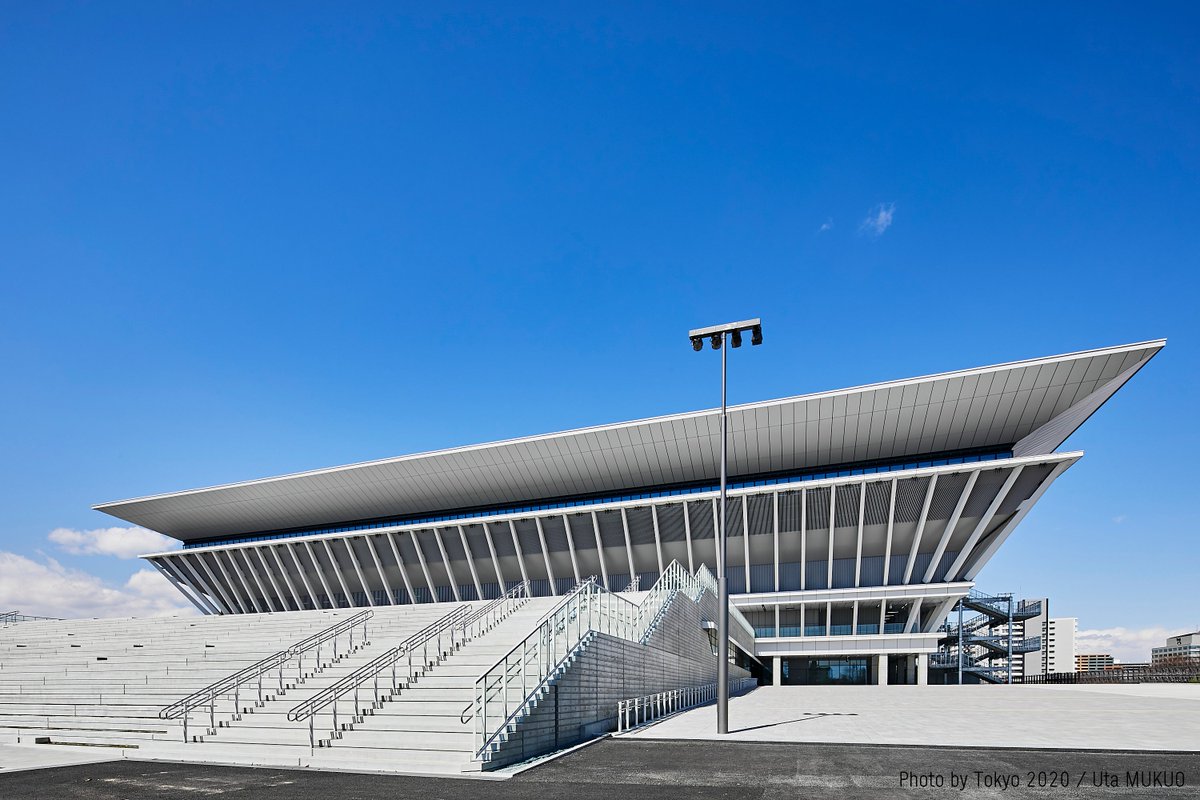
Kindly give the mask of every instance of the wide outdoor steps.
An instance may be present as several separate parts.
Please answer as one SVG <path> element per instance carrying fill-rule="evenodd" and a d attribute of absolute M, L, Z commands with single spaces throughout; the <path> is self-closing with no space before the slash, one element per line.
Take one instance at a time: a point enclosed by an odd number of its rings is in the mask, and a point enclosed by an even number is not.
<path fill-rule="evenodd" d="M 146 747 L 153 742 L 182 738 L 182 722 L 160 720 L 157 713 L 165 706 L 267 656 L 364 610 L 358 608 L 266 614 L 155 619 L 83 620 L 23 622 L 0 630 L 0 741 L 28 741 L 47 735 L 55 742 Z M 341 659 L 314 677 L 324 678 L 347 673 L 349 662 L 364 662 L 455 607 L 452 603 L 380 608 L 366 625 L 370 646 L 345 656 L 348 637 L 340 638 Z M 215 706 L 218 722 L 234 714 L 233 699 L 220 699 Z M 302 688 L 292 688 L 267 706 L 297 703 Z M 278 678 L 273 672 L 264 679 L 264 695 L 278 695 Z M 241 706 L 253 706 L 257 697 L 257 686 L 241 691 Z M 207 724 L 207 709 L 191 715 L 198 734 Z M 295 684 L 298 677 L 285 671 L 285 686 Z M 330 645 L 323 646 L 323 660 L 331 658 Z M 310 672 L 315 659 L 306 657 L 305 669 Z M 355 630 L 356 647 L 361 647 L 361 635 Z"/>
<path fill-rule="evenodd" d="M 161 758 L 262 765 L 286 765 L 446 774 L 479 769 L 473 761 L 474 721 L 468 712 L 466 724 L 461 718 L 473 701 L 476 679 L 523 640 L 557 601 L 553 598 L 534 598 L 485 634 L 469 642 L 377 708 L 372 708 L 373 691 L 367 686 L 360 688 L 361 721 L 353 720 L 353 704 L 344 699 L 339 703 L 339 731 L 334 734 L 331 708 L 324 708 L 314 719 L 315 750 L 310 748 L 308 722 L 290 722 L 285 715 L 298 702 L 332 682 L 311 683 L 306 688 L 289 691 L 284 701 L 268 703 L 198 743 L 158 742 L 141 754 Z M 381 674 L 380 695 L 388 694 L 388 685 Z"/>

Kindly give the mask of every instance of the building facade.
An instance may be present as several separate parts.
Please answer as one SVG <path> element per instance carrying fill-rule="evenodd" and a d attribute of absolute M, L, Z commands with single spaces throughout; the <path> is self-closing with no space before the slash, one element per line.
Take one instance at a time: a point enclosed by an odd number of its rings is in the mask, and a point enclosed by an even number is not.
<path fill-rule="evenodd" d="M 1166 641 L 1164 646 L 1151 649 L 1151 665 L 1157 666 L 1180 662 L 1185 660 L 1200 661 L 1200 631 L 1192 633 L 1169 637 Z"/>
<path fill-rule="evenodd" d="M 727 576 L 733 603 L 755 627 L 754 657 L 772 666 L 775 680 L 791 682 L 922 682 L 945 615 L 1051 485 L 1083 455 L 1057 447 L 1163 347 L 1161 340 L 737 406 L 730 408 Z M 718 494 L 719 412 L 710 410 L 446 450 L 99 505 L 98 510 L 178 539 L 183 549 L 144 556 L 205 614 L 250 614 L 323 607 L 455 602 L 496 596 L 520 583 L 538 595 L 563 595 L 591 575 L 612 590 L 649 586 L 671 562 L 718 571 Z"/>
<path fill-rule="evenodd" d="M 1076 654 L 1075 672 L 1086 672 L 1103 670 L 1116 666 L 1115 658 L 1110 654 Z"/>

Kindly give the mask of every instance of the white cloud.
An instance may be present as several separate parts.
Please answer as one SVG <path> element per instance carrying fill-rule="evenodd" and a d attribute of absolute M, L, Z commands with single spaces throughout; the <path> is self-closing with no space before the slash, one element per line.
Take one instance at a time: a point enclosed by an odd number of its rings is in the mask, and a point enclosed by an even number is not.
<path fill-rule="evenodd" d="M 859 229 L 860 233 L 875 237 L 882 235 L 893 223 L 895 207 L 895 203 L 880 203 L 871 210 L 867 217 L 861 223 Z"/>
<path fill-rule="evenodd" d="M 151 617 L 196 614 L 196 610 L 164 577 L 151 569 L 142 569 L 136 572 L 120 587 L 110 585 L 98 577 L 83 571 L 68 568 L 51 558 L 39 562 L 11 552 L 0 551 L 0 608 L 36 615 L 68 618 L 79 617 Z"/>
<path fill-rule="evenodd" d="M 826 232 L 830 230 L 834 227 L 832 218 L 828 218 L 824 223 L 822 223 L 818 230 L 818 233 Z"/>
<path fill-rule="evenodd" d="M 1149 662 L 1151 648 L 1163 646 L 1168 637 L 1188 632 L 1182 629 L 1172 629 L 1161 627 L 1152 627 L 1137 629 L 1114 627 L 1115 628 L 1080 630 L 1076 633 L 1076 652 L 1081 654 L 1092 653 L 1109 653 L 1122 662 Z"/>
<path fill-rule="evenodd" d="M 73 555 L 106 555 L 124 559 L 134 558 L 142 554 L 173 549 L 180 546 L 179 541 L 142 527 L 113 527 L 100 529 L 82 530 L 58 528 L 50 532 L 48 538 L 62 550 Z"/>
<path fill-rule="evenodd" d="M 1112 518 L 1112 522 L 1117 525 L 1119 525 L 1125 522 L 1128 516 L 1123 514 L 1122 515 L 1118 515 Z"/>

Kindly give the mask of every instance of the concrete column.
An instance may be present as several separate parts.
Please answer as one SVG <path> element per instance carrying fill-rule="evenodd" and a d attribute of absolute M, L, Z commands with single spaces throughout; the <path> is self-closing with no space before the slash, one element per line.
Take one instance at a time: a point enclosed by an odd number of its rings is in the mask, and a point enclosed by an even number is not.
<path fill-rule="evenodd" d="M 928 685 L 928 654 L 917 654 L 915 657 L 917 664 L 917 685 Z"/>
<path fill-rule="evenodd" d="M 774 656 L 772 662 L 772 674 L 773 686 L 781 686 L 782 674 L 782 658 L 779 656 Z"/>
<path fill-rule="evenodd" d="M 877 684 L 883 686 L 888 685 L 888 673 L 887 675 L 888 658 L 886 654 L 881 654 L 876 656 Z"/>

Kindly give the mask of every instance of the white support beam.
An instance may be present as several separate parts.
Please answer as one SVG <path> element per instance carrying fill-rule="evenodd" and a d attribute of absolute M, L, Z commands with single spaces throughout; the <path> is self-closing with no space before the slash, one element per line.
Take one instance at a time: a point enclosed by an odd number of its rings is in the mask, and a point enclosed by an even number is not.
<path fill-rule="evenodd" d="M 400 553 L 396 537 L 400 534 L 396 533 L 389 533 L 384 535 L 389 543 L 408 596 L 410 604 L 417 604 L 418 600 L 408 574 L 405 562 Z"/>
<path fill-rule="evenodd" d="M 250 560 L 247 551 L 248 547 L 236 548 L 230 552 L 238 552 L 241 556 L 247 567 L 247 571 L 260 591 L 267 607 L 267 611 L 287 610 L 285 605 L 280 608 L 275 607 L 282 604 L 282 598 L 278 598 L 277 602 L 273 603 L 270 596 L 260 578 L 256 569 Z"/>
<path fill-rule="evenodd" d="M 854 587 L 861 587 L 861 569 L 863 545 L 863 536 L 865 517 L 865 496 L 867 492 L 867 482 L 863 481 L 859 486 L 859 502 L 857 522 L 857 540 L 856 553 Z M 857 621 L 857 603 L 856 603 L 854 612 Z M 854 629 L 857 633 L 857 622 L 856 620 Z"/>
<path fill-rule="evenodd" d="M 964 571 L 964 579 L 973 581 L 978 573 L 987 562 L 1034 506 L 1053 482 L 1074 463 L 1073 459 L 1069 461 L 1062 461 L 1056 464 L 1050 473 L 1028 499 L 1023 502 L 1012 517 L 973 560 L 969 567 Z"/>
<path fill-rule="evenodd" d="M 991 522 L 995 514 L 1024 469 L 1024 464 L 1014 468 L 983 515 L 953 563 L 947 572 L 947 580 L 952 580 L 962 569 L 967 558 Z"/>
<path fill-rule="evenodd" d="M 897 479 L 893 478 L 890 483 L 890 495 L 884 559 L 882 585 L 887 586 L 889 581 L 890 563 L 892 555 L 893 532 L 894 526 L 895 508 L 897 485 Z M 882 632 L 882 617 L 880 631 Z"/>
<path fill-rule="evenodd" d="M 807 489 L 801 489 L 801 549 L 800 572 L 800 583 L 802 591 L 806 589 L 807 561 Z"/>
<path fill-rule="evenodd" d="M 836 526 L 836 504 L 837 484 L 830 486 L 830 498 L 827 563 L 827 575 L 826 588 L 833 588 L 834 539 Z"/>
<path fill-rule="evenodd" d="M 388 605 L 397 605 L 396 596 L 393 587 L 388 579 L 380 556 L 378 552 L 378 547 L 375 536 L 368 534 L 365 538 L 368 550 L 370 553 L 378 575 L 385 592 L 387 593 Z"/>
<path fill-rule="evenodd" d="M 441 602 L 439 598 L 424 554 L 418 538 L 418 531 L 415 530 L 408 533 L 413 544 L 421 570 L 424 576 L 434 603 Z"/>
<path fill-rule="evenodd" d="M 462 525 L 458 525 L 457 528 L 468 566 L 477 594 L 477 600 L 483 600 L 484 597 L 481 584 L 475 563 L 475 558 L 470 547 Z"/>
<path fill-rule="evenodd" d="M 575 579 L 577 585 L 581 583 L 582 577 L 580 572 L 574 539 L 569 520 L 569 515 L 563 513 L 562 520 L 564 525 L 573 572 Z"/>
<path fill-rule="evenodd" d="M 287 599 L 274 575 L 274 571 L 262 556 L 261 546 L 247 546 L 246 551 L 248 556 L 252 552 L 256 557 L 258 562 L 254 569 L 256 573 L 260 572 L 266 575 L 269 582 L 273 589 L 283 611 L 288 611 Z"/>
<path fill-rule="evenodd" d="M 260 550 L 260 558 L 263 562 L 265 568 L 269 574 L 273 571 L 270 565 L 262 555 L 262 549 L 270 554 L 278 567 L 279 573 L 282 577 L 286 586 L 287 586 L 295 604 L 296 610 L 304 610 L 304 605 L 287 570 L 284 566 L 275 548 L 270 544 L 264 544 Z"/>
<path fill-rule="evenodd" d="M 270 611 L 269 607 L 259 601 L 254 595 L 249 582 L 233 554 L 236 548 L 233 548 L 218 552 L 224 552 L 230 567 L 238 579 L 245 593 L 247 599 L 255 613 Z"/>
<path fill-rule="evenodd" d="M 748 593 L 751 589 L 750 549 L 749 540 L 748 507 L 750 499 L 748 495 L 743 495 L 741 499 L 744 560 L 744 591 Z"/>
<path fill-rule="evenodd" d="M 779 591 L 781 587 L 780 574 L 780 542 L 779 519 L 779 493 L 777 491 L 772 493 L 773 501 L 773 541 L 774 553 L 773 557 L 774 569 L 774 590 Z M 777 606 L 776 623 L 776 635 L 778 635 L 778 608 Z"/>
<path fill-rule="evenodd" d="M 297 573 L 309 595 L 313 609 L 321 609 L 322 605 L 319 599 L 318 593 L 315 592 L 311 583 L 298 556 L 299 548 L 297 543 L 285 543 L 281 545 L 285 551 L 290 555 L 293 562 L 296 565 Z M 319 571 L 319 567 L 316 563 L 310 548 L 308 551 L 310 559 L 313 559 L 314 569 Z M 330 597 L 330 602 L 332 606 L 332 600 Z"/>
<path fill-rule="evenodd" d="M 852 603 L 852 616 L 851 635 L 858 635 L 858 629 L 859 609 L 860 601 L 854 600 Z"/>
<path fill-rule="evenodd" d="M 922 598 L 918 598 L 912 603 L 904 631 L 906 633 L 913 633 L 916 625 L 919 621 L 920 617 L 919 615 L 922 603 Z"/>
<path fill-rule="evenodd" d="M 528 595 L 532 595 L 531 585 L 523 555 L 518 535 L 516 531 L 514 521 L 510 519 L 508 525 L 515 551 L 525 590 Z"/>
<path fill-rule="evenodd" d="M 206 584 L 186 559 L 178 556 L 163 558 L 164 562 L 179 579 L 193 591 L 196 596 L 207 609 L 206 614 L 224 614 L 225 610 L 220 599 L 210 588 L 206 588 Z"/>
<path fill-rule="evenodd" d="M 203 592 L 206 601 L 212 604 L 217 614 L 228 614 L 235 613 L 232 608 L 215 588 L 204 577 L 201 569 L 197 569 L 193 561 L 199 562 L 203 568 L 202 560 L 198 554 L 192 558 L 185 554 L 181 554 L 175 557 L 178 561 L 177 567 L 181 572 L 186 571 L 194 580 L 193 585 L 198 585 Z"/>
<path fill-rule="evenodd" d="M 497 578 L 499 591 L 499 596 L 503 596 L 507 591 L 505 578 L 501 570 L 500 565 L 490 530 L 487 523 L 483 521 L 482 527 Z"/>
<path fill-rule="evenodd" d="M 954 597 L 943 599 L 936 607 L 928 622 L 923 626 L 920 632 L 927 633 L 931 633 L 936 632 L 942 620 L 944 620 L 957 601 Z"/>
<path fill-rule="evenodd" d="M 214 550 L 210 552 L 214 561 L 225 580 L 225 585 L 228 587 L 230 594 L 234 599 L 241 613 L 252 613 L 253 609 L 247 597 L 238 593 L 236 584 L 231 577 L 221 558 L 222 550 Z"/>
<path fill-rule="evenodd" d="M 635 567 L 626 510 L 623 506 L 620 511 L 623 530 L 627 551 L 629 574 L 629 578 L 631 585 L 637 578 L 637 573 Z"/>
<path fill-rule="evenodd" d="M 209 555 L 218 569 L 222 571 L 220 562 L 217 558 L 217 551 L 211 551 L 207 553 L 198 553 L 196 559 L 203 570 L 207 573 L 229 609 L 229 613 L 246 613 L 239 598 L 233 591 L 233 587 L 229 583 L 229 577 L 223 574 L 224 580 L 218 578 L 208 564 L 204 556 Z"/>
<path fill-rule="evenodd" d="M 982 469 L 971 473 L 951 515 L 936 549 L 923 577 L 923 582 L 928 583 L 933 581 L 936 571 L 957 526 L 968 499 Z"/>
<path fill-rule="evenodd" d="M 903 583 L 910 584 L 915 561 L 924 532 L 929 510 L 936 486 L 938 475 L 934 474 L 930 478 L 920 515 L 915 532 L 904 574 Z"/>
<path fill-rule="evenodd" d="M 341 539 L 345 545 L 350 561 L 359 580 L 365 597 L 369 606 L 374 608 L 375 604 L 373 595 L 366 581 L 361 565 L 354 552 L 351 539 L 355 537 L 346 536 Z"/>
<path fill-rule="evenodd" d="M 689 573 L 695 574 L 696 569 L 693 551 L 693 546 L 689 514 L 689 502 L 684 497 L 682 504 L 684 520 L 685 536 L 687 546 L 688 560 L 688 567 Z"/>
<path fill-rule="evenodd" d="M 601 570 L 604 587 L 610 591 L 616 591 L 610 586 L 609 582 L 602 541 L 600 533 L 600 529 L 596 513 L 590 512 Z"/>
<path fill-rule="evenodd" d="M 329 539 L 325 538 L 320 540 L 330 561 L 331 568 L 338 584 L 341 588 L 348 608 L 354 606 L 351 594 L 343 576 L 343 571 L 340 566 L 335 557 Z"/>
<path fill-rule="evenodd" d="M 665 571 L 664 558 L 657 511 L 658 504 L 652 504 L 651 507 L 653 531 L 655 540 L 657 556 L 658 569 L 660 575 Z"/>
<path fill-rule="evenodd" d="M 433 530 L 434 538 L 440 552 L 455 602 L 461 602 L 461 598 L 456 578 L 452 570 L 450 561 L 441 534 L 441 530 L 435 527 Z"/>
<path fill-rule="evenodd" d="M 197 598 L 186 584 L 180 581 L 172 572 L 165 563 L 160 563 L 158 559 L 147 559 L 168 581 L 173 586 L 190 602 L 194 605 L 201 614 L 207 614 L 212 613 Z"/>
<path fill-rule="evenodd" d="M 558 596 L 558 591 L 556 585 L 556 580 L 550 560 L 542 523 L 541 517 L 535 517 L 535 524 L 546 568 L 547 576 L 549 582 L 550 590 L 552 596 Z"/>
<path fill-rule="evenodd" d="M 320 564 L 315 552 L 309 541 L 304 541 L 303 544 L 319 580 L 319 581 L 325 592 L 330 608 L 338 608 L 337 602 L 325 575 L 325 571 Z M 336 572 L 336 564 L 333 564 L 333 568 Z M 321 608 L 320 603 L 316 607 Z"/>

